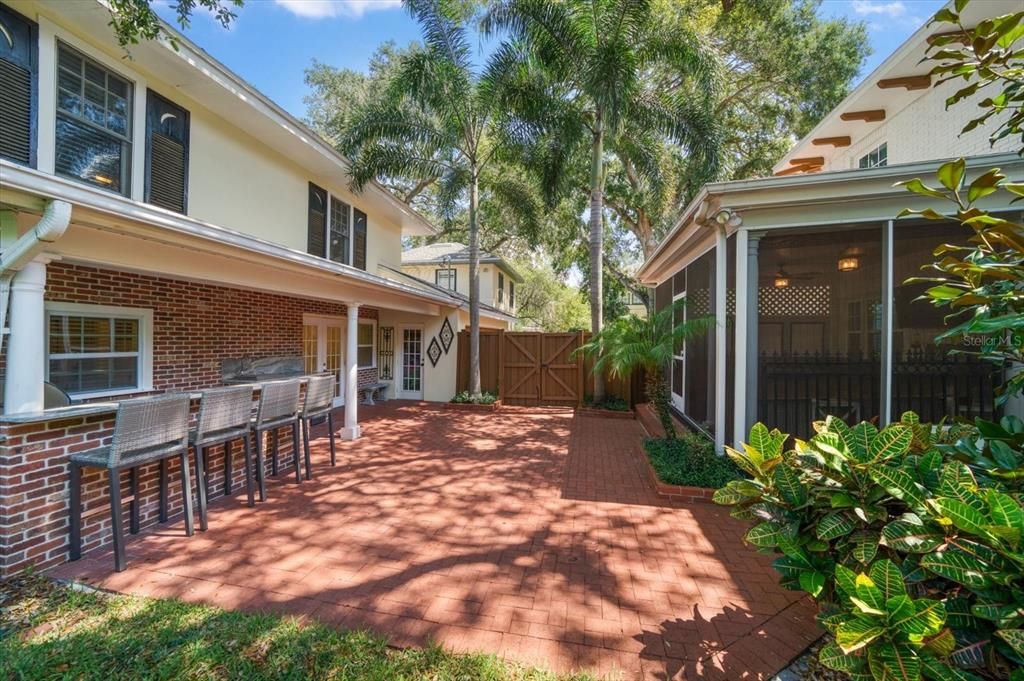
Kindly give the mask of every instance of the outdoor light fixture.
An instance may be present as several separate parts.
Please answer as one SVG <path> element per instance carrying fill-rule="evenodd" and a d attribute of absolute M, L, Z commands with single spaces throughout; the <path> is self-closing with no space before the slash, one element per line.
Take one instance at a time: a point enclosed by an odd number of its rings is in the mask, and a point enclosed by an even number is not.
<path fill-rule="evenodd" d="M 859 270 L 860 263 L 857 251 L 849 250 L 840 255 L 837 264 L 837 269 L 841 272 L 849 272 Z"/>
<path fill-rule="evenodd" d="M 788 288 L 790 285 L 790 278 L 788 274 L 785 270 L 781 269 L 775 275 L 773 283 L 774 287 L 778 289 Z"/>

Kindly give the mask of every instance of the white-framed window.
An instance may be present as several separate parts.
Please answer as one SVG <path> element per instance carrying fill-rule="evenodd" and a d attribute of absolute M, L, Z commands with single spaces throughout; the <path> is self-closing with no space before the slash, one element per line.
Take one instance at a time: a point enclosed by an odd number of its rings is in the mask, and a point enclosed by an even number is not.
<path fill-rule="evenodd" d="M 435 284 L 440 287 L 453 291 L 457 290 L 457 270 L 454 268 L 442 268 L 435 271 Z"/>
<path fill-rule="evenodd" d="M 887 165 L 887 143 L 883 143 L 859 159 L 858 164 L 858 168 L 866 168 L 883 167 Z"/>
<path fill-rule="evenodd" d="M 152 390 L 152 309 L 51 302 L 46 304 L 47 342 L 46 377 L 74 398 L 86 398 L 117 395 Z"/>
<path fill-rule="evenodd" d="M 502 272 L 498 272 L 498 282 L 497 301 L 500 306 L 504 301 L 504 276 Z"/>
<path fill-rule="evenodd" d="M 358 324 L 357 349 L 357 365 L 359 369 L 376 368 L 376 332 L 377 324 L 376 320 L 369 319 L 365 320 L 361 319 Z"/>
<path fill-rule="evenodd" d="M 57 79 L 55 146 L 55 170 L 57 174 L 127 196 L 130 192 L 134 87 L 132 82 L 63 42 L 57 42 Z"/>

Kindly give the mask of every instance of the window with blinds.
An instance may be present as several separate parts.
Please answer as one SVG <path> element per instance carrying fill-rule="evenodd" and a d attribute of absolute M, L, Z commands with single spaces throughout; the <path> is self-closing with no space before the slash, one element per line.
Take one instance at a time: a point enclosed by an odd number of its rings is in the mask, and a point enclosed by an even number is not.
<path fill-rule="evenodd" d="M 353 209 L 353 216 L 354 237 L 353 250 L 353 266 L 359 269 L 366 270 L 367 266 L 366 260 L 367 252 L 367 215 L 358 209 Z"/>
<path fill-rule="evenodd" d="M 145 200 L 149 203 L 184 214 L 187 210 L 189 123 L 189 112 L 172 103 L 149 89 L 147 93 L 146 168 Z"/>
<path fill-rule="evenodd" d="M 330 200 L 330 230 L 329 237 L 330 249 L 329 256 L 331 260 L 344 264 L 349 264 L 351 243 L 350 234 L 350 213 L 351 207 L 346 203 L 332 196 Z"/>
<path fill-rule="evenodd" d="M 34 166 L 34 142 L 35 134 L 34 107 L 37 69 L 36 62 L 36 25 L 0 4 L 0 157 L 22 164 Z"/>
<path fill-rule="evenodd" d="M 128 195 L 131 146 L 132 84 L 99 64 L 64 44 L 58 44 L 56 143 L 56 158 L 55 169 L 57 174 L 124 195 Z"/>

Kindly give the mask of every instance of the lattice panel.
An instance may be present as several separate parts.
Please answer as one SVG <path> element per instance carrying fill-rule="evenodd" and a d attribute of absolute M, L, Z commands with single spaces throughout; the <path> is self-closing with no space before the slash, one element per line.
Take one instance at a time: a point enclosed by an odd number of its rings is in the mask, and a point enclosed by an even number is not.
<path fill-rule="evenodd" d="M 808 286 L 792 286 L 785 288 L 761 287 L 759 293 L 759 315 L 763 317 L 799 317 L 828 316 L 830 312 L 830 303 L 831 291 L 829 285 L 810 285 Z"/>

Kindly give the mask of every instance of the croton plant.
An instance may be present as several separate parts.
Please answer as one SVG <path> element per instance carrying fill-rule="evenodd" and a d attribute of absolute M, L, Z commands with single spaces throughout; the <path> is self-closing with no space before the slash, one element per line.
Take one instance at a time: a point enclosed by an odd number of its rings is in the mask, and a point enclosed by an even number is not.
<path fill-rule="evenodd" d="M 880 430 L 867 421 L 851 427 L 835 416 L 815 424 L 816 435 L 787 449 L 790 436 L 757 423 L 741 451 L 728 449 L 729 456 L 751 478 L 734 481 L 716 492 L 715 502 L 733 506 L 733 516 L 754 522 L 745 539 L 763 551 L 781 554 L 774 564 L 786 588 L 806 591 L 820 604 L 819 622 L 834 638 L 820 652 L 821 663 L 858 681 L 1008 679 L 1024 681 L 1024 424 L 1018 418 L 951 426 L 922 424 L 914 413 L 905 413 L 899 421 Z"/>

